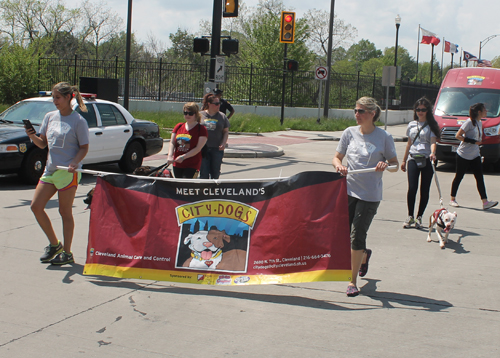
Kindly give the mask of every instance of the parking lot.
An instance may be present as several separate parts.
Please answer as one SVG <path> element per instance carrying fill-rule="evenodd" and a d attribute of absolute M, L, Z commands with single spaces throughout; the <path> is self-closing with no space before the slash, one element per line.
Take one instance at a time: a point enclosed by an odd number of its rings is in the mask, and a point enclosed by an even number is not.
<path fill-rule="evenodd" d="M 39 258 L 47 241 L 29 208 L 35 187 L 21 184 L 15 176 L 0 176 L 1 205 L 0 210 L 0 273 L 3 279 L 0 296 L 0 357 L 47 357 L 61 354 L 70 357 L 257 357 L 492 357 L 499 353 L 497 339 L 500 320 L 500 289 L 496 284 L 496 273 L 500 270 L 499 207 L 483 212 L 472 174 L 466 174 L 456 198 L 459 203 L 457 225 L 450 235 L 450 241 L 442 251 L 433 233 L 433 242 L 427 243 L 427 230 L 403 229 L 402 225 L 407 215 L 406 202 L 407 183 L 405 173 L 384 173 L 384 199 L 369 231 L 368 242 L 373 252 L 368 275 L 359 281 L 361 296 L 350 298 L 345 295 L 346 282 L 322 282 L 295 284 L 227 287 L 194 285 L 155 281 L 118 279 L 83 275 L 88 232 L 89 212 L 82 200 L 95 183 L 95 177 L 85 173 L 74 203 L 75 233 L 73 248 L 76 264 L 58 267 L 40 264 Z M 283 149 L 284 155 L 272 157 L 240 158 L 224 158 L 221 178 L 255 178 L 287 176 L 306 171 L 332 171 L 331 162 L 337 143 L 329 137 L 340 133 L 309 133 L 288 131 L 269 134 L 261 142 L 271 142 Z M 444 164 L 438 167 L 438 177 L 446 205 L 454 173 L 452 165 Z M 500 200 L 499 175 L 488 171 L 485 176 L 488 199 Z M 62 231 L 56 200 L 50 200 L 47 210 L 57 234 Z M 439 207 L 439 195 L 433 182 L 426 217 Z M 163 164 L 167 159 L 164 151 L 144 163 L 153 166 Z M 245 144 L 242 136 L 230 136 L 229 148 Z M 397 138 L 404 136 L 404 125 L 387 128 Z M 395 146 L 401 161 L 406 143 L 398 140 Z M 115 165 L 92 168 L 107 171 L 119 171 Z M 254 143 L 259 141 L 249 136 L 247 142 Z"/>

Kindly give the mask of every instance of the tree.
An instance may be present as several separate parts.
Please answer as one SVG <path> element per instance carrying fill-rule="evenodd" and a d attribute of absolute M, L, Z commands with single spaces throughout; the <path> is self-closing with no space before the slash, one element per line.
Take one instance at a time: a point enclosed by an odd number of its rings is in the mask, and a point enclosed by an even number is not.
<path fill-rule="evenodd" d="M 202 63 L 203 61 L 200 55 L 193 52 L 193 41 L 195 37 L 193 34 L 189 34 L 186 30 L 182 30 L 178 28 L 176 33 L 172 33 L 168 36 L 172 44 L 172 46 L 165 52 L 166 62 L 187 63 Z"/>
<path fill-rule="evenodd" d="M 500 56 L 497 56 L 493 58 L 492 63 L 492 67 L 499 68 L 500 68 Z"/>
<path fill-rule="evenodd" d="M 83 33 L 83 39 L 91 38 L 91 41 L 94 47 L 95 53 L 95 59 L 99 59 L 99 46 L 105 39 L 111 39 L 116 36 L 123 24 L 123 20 L 115 13 L 112 12 L 110 8 L 105 8 L 105 4 L 101 1 L 96 4 L 89 1 L 91 0 L 86 0 L 82 6 L 82 15 L 84 19 L 85 25 Z"/>
<path fill-rule="evenodd" d="M 310 9 L 305 13 L 304 18 L 307 20 L 310 31 L 310 35 L 307 42 L 308 47 L 321 58 L 325 59 L 327 55 L 329 31 L 329 27 L 330 15 L 329 11 L 324 10 Z M 340 19 L 339 20 L 335 14 L 333 24 L 332 49 L 336 49 L 342 46 L 349 44 L 357 35 L 357 29 L 349 24 L 345 24 L 344 20 Z"/>
<path fill-rule="evenodd" d="M 347 51 L 347 59 L 355 63 L 356 64 L 356 68 L 361 67 L 362 63 L 373 58 L 378 58 L 382 56 L 382 51 L 375 48 L 375 44 L 366 39 L 362 39 L 357 43 L 352 45 Z"/>
<path fill-rule="evenodd" d="M 401 78 L 406 80 L 407 79 L 414 79 L 416 72 L 416 62 L 414 59 L 409 53 L 407 49 L 401 46 L 398 46 L 397 65 L 401 67 Z M 384 49 L 383 62 L 383 66 L 394 66 L 395 48 L 394 46 L 392 47 Z"/>

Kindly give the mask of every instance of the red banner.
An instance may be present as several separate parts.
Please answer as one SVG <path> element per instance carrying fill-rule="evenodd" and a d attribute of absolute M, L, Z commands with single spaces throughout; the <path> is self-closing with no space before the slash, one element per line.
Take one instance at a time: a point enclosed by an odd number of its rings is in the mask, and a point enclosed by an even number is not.
<path fill-rule="evenodd" d="M 345 178 L 336 173 L 326 172 L 304 172 L 288 178 L 248 181 L 221 180 L 217 182 L 196 180 L 153 180 L 121 175 L 108 175 L 98 178 L 91 208 L 88 251 L 84 274 L 204 284 L 258 284 L 348 280 L 350 276 L 350 248 L 346 186 Z"/>

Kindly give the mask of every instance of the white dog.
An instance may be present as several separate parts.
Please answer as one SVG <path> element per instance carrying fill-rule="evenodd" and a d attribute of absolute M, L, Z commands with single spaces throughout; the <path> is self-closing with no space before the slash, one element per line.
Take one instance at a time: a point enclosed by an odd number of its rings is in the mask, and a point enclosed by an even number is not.
<path fill-rule="evenodd" d="M 183 267 L 188 267 L 202 269 L 215 269 L 222 259 L 222 250 L 207 239 L 208 231 L 199 231 L 193 234 L 189 234 L 184 240 L 185 246 L 189 243 L 188 247 L 192 250 L 191 257 L 184 263 Z"/>
<path fill-rule="evenodd" d="M 438 235 L 441 249 L 444 249 L 445 244 L 448 240 L 449 232 L 454 228 L 457 218 L 457 212 L 449 212 L 446 208 L 436 210 L 430 217 L 429 222 L 429 230 L 427 240 L 429 242 L 431 242 L 431 237 L 432 229 L 436 226 L 436 234 Z M 442 232 L 445 233 L 443 238 Z"/>

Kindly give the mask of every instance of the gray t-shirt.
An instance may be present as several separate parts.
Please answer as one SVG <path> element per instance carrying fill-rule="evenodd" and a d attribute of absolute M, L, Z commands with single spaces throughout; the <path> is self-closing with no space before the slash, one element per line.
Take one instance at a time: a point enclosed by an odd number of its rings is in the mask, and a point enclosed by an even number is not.
<path fill-rule="evenodd" d="M 474 139 L 476 142 L 480 142 L 482 139 L 482 125 L 481 121 L 476 121 L 477 126 L 474 126 L 470 118 L 465 121 L 460 128 L 465 132 L 464 136 L 468 138 Z M 465 159 L 470 160 L 474 159 L 480 155 L 480 149 L 478 145 L 470 143 L 467 143 L 462 141 L 459 146 L 457 150 L 457 154 L 461 157 Z"/>
<path fill-rule="evenodd" d="M 388 160 L 397 156 L 393 138 L 388 132 L 378 127 L 371 133 L 366 135 L 361 134 L 360 130 L 360 126 L 346 128 L 343 133 L 338 144 L 336 151 L 346 156 L 347 160 L 347 166 L 349 171 L 376 167 L 378 162 Z M 383 172 L 368 172 L 370 173 L 347 174 L 347 194 L 365 201 L 374 202 L 381 201 L 383 192 L 382 180 Z"/>
<path fill-rule="evenodd" d="M 214 116 L 210 116 L 207 111 L 201 111 L 202 122 L 201 124 L 205 126 L 208 132 L 208 136 L 207 145 L 210 148 L 218 148 L 221 143 L 223 136 L 223 131 L 225 128 L 229 128 L 230 124 L 228 119 L 225 114 L 221 112 L 217 112 Z"/>
<path fill-rule="evenodd" d="M 414 120 L 408 124 L 406 134 L 408 138 L 411 138 L 412 142 L 409 152 L 410 156 L 409 159 L 411 160 L 413 155 L 423 155 L 428 158 L 430 156 L 431 150 L 430 146 L 431 142 L 431 138 L 436 137 L 429 126 L 424 124 L 427 122 L 422 123 Z M 420 129 L 420 135 L 416 138 L 419 131 Z"/>
<path fill-rule="evenodd" d="M 74 111 L 69 116 L 61 116 L 59 110 L 47 113 L 44 118 L 39 132 L 47 138 L 49 153 L 45 170 L 43 175 L 51 175 L 57 170 L 57 166 L 68 166 L 79 151 L 81 145 L 89 144 L 89 133 L 87 121 L 81 115 Z M 79 162 L 79 169 L 83 165 Z"/>

